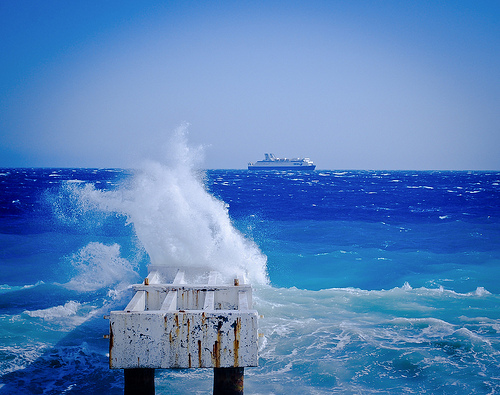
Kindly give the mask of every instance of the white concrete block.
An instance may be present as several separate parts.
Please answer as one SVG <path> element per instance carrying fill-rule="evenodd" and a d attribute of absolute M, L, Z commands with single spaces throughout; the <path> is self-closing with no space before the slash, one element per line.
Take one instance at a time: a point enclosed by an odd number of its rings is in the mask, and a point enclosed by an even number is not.
<path fill-rule="evenodd" d="M 208 273 L 206 284 L 187 284 L 184 272 L 178 270 L 174 276 L 170 267 L 168 273 L 171 283 L 165 284 L 161 272 L 150 273 L 145 284 L 133 286 L 137 292 L 124 311 L 114 311 L 110 313 L 110 355 L 109 362 L 111 368 L 200 368 L 257 366 L 258 360 L 257 312 L 252 310 L 251 285 L 217 284 L 217 272 Z"/>

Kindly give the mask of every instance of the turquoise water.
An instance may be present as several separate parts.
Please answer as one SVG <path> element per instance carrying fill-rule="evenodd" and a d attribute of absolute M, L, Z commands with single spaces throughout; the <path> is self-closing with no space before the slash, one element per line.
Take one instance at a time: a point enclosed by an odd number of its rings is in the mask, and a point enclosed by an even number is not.
<path fill-rule="evenodd" d="M 260 340 L 259 367 L 245 369 L 246 393 L 433 394 L 496 393 L 500 391 L 500 284 L 500 172 L 395 172 L 317 171 L 310 173 L 213 170 L 202 173 L 154 164 L 138 172 L 113 169 L 0 169 L 0 393 L 95 393 L 118 394 L 123 392 L 123 372 L 108 369 L 107 321 L 101 317 L 114 309 L 122 309 L 131 297 L 128 286 L 142 280 L 151 261 L 185 262 L 214 261 L 218 270 L 245 269 L 254 287 L 254 306 L 263 317 L 259 321 Z M 211 393 L 212 373 L 209 369 L 156 371 L 157 393 Z"/>

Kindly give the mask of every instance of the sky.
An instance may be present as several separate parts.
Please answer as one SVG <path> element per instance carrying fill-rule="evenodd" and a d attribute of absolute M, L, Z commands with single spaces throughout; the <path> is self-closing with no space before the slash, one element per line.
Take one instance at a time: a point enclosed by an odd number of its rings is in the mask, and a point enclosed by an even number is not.
<path fill-rule="evenodd" d="M 135 167 L 145 160 L 163 160 L 168 151 L 169 138 L 181 125 L 187 125 L 189 145 L 203 147 L 202 168 L 242 169 L 268 152 L 280 157 L 310 157 L 319 169 L 414 170 L 500 170 L 500 1 L 360 0 L 259 1 L 49 0 L 0 0 L 0 167 Z"/>

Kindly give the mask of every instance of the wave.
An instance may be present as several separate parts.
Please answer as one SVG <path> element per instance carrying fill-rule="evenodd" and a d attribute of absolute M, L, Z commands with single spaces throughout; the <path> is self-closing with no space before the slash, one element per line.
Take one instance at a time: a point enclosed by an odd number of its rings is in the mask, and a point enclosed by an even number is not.
<path fill-rule="evenodd" d="M 260 366 L 246 370 L 245 384 L 257 393 L 281 393 L 285 392 L 320 393 L 338 392 L 343 393 L 399 393 L 396 389 L 408 384 L 408 380 L 425 380 L 428 393 L 438 393 L 448 386 L 446 376 L 455 375 L 457 392 L 470 393 L 472 389 L 481 387 L 482 377 L 496 377 L 499 357 L 497 336 L 500 326 L 500 319 L 485 318 L 485 308 L 497 309 L 499 297 L 480 289 L 466 293 L 458 293 L 440 288 L 414 288 L 407 282 L 401 286 L 386 290 L 369 290 L 354 288 L 332 288 L 315 291 L 258 284 L 254 291 L 254 306 L 263 317 L 259 319 L 260 343 L 259 352 Z M 93 391 L 104 390 L 97 381 L 110 382 L 118 387 L 123 385 L 116 373 L 110 371 L 107 364 L 106 347 L 101 345 L 98 351 L 84 343 L 70 346 L 58 345 L 49 352 L 33 354 L 29 361 L 30 346 L 20 350 L 19 366 L 26 365 L 27 369 L 4 377 L 5 389 L 19 388 L 30 391 L 45 386 L 47 393 L 70 392 L 72 386 Z M 187 392 L 211 381 L 211 374 L 204 371 L 167 371 L 156 376 L 158 390 Z M 51 327 L 57 322 L 77 317 L 89 306 L 79 300 L 23 314 L 25 319 L 41 320 Z M 84 378 L 90 376 L 100 378 L 91 385 Z M 15 350 L 4 350 L 11 356 Z"/>
<path fill-rule="evenodd" d="M 85 342 L 75 345 L 60 345 L 46 349 L 42 353 L 37 350 L 19 350 L 21 354 L 17 362 L 19 366 L 13 365 L 10 372 L 2 377 L 3 384 L 0 384 L 0 393 L 29 393 L 60 394 L 77 392 L 82 393 L 119 393 L 119 387 L 123 388 L 122 373 L 110 370 L 107 365 L 107 358 L 102 353 L 98 352 Z"/>
<path fill-rule="evenodd" d="M 42 281 L 38 281 L 38 282 L 34 284 L 19 285 L 13 286 L 15 285 L 1 284 L 0 285 L 0 294 L 17 291 L 24 290 L 36 287 L 40 285 L 43 285 L 45 283 Z"/>
<path fill-rule="evenodd" d="M 113 303 L 104 299 L 89 302 L 70 300 L 63 304 L 42 309 L 32 310 L 26 310 L 20 315 L 15 318 L 19 323 L 23 322 L 28 323 L 37 328 L 39 332 L 37 336 L 41 339 L 50 339 L 55 336 L 57 338 L 78 328 L 83 324 L 98 318 L 110 311 Z"/>
<path fill-rule="evenodd" d="M 407 284 L 387 290 L 367 290 L 352 288 L 333 288 L 316 291 L 287 288 L 260 287 L 256 290 L 254 300 L 257 310 L 264 316 L 259 321 L 259 328 L 262 333 L 260 354 L 265 363 L 255 375 L 269 377 L 269 392 L 278 390 L 271 384 L 276 381 L 276 372 L 282 372 L 290 380 L 297 380 L 293 387 L 310 386 L 319 390 L 335 387 L 340 394 L 344 388 L 348 394 L 355 386 L 363 393 L 376 393 L 379 387 L 383 393 L 400 393 L 401 385 L 407 385 L 409 380 L 427 378 L 425 387 L 429 393 L 440 392 L 449 385 L 445 377 L 455 373 L 457 393 L 464 393 L 484 385 L 482 377 L 498 377 L 497 363 L 500 357 L 498 335 L 500 327 L 500 319 L 486 318 L 489 312 L 496 313 L 499 297 L 479 288 L 474 292 L 460 293 L 444 289 L 414 288 Z"/>
<path fill-rule="evenodd" d="M 76 253 L 66 258 L 68 266 L 72 267 L 77 272 L 70 281 L 63 285 L 69 289 L 85 292 L 93 291 L 113 286 L 117 286 L 122 289 L 132 282 L 138 280 L 137 265 L 120 256 L 120 246 L 115 243 L 111 245 L 107 245 L 97 242 L 91 242 Z"/>
<path fill-rule="evenodd" d="M 30 311 L 27 310 L 23 312 L 31 317 L 36 317 L 46 319 L 61 318 L 65 318 L 71 316 L 76 315 L 79 308 L 81 307 L 81 303 L 74 301 L 70 301 L 62 305 L 56 306 L 45 309 Z"/>
<path fill-rule="evenodd" d="M 423 287 L 413 288 L 407 281 L 400 287 L 396 287 L 386 290 L 369 290 L 352 287 L 348 287 L 326 288 L 318 290 L 301 289 L 294 286 L 288 288 L 258 287 L 258 289 L 273 289 L 282 292 L 295 292 L 301 294 L 321 295 L 332 294 L 332 295 L 339 294 L 366 296 L 372 295 L 377 297 L 385 295 L 391 296 L 404 294 L 408 295 L 433 296 L 441 296 L 462 298 L 473 297 L 483 297 L 491 295 L 494 297 L 498 297 L 487 290 L 483 287 L 478 287 L 473 291 L 462 293 L 447 289 L 442 286 L 435 288 Z"/>
<path fill-rule="evenodd" d="M 0 359 L 0 371 L 2 375 L 10 373 L 24 368 L 38 359 L 49 346 L 45 343 L 32 341 L 30 344 L 19 346 L 21 345 L 14 345 L 0 344 L 0 356 L 3 356 Z M 0 392 L 2 392 L 2 384 L 0 384 Z M 9 358 L 3 358 L 7 355 Z"/>
<path fill-rule="evenodd" d="M 56 206 L 57 213 L 63 221 L 77 222 L 88 213 L 98 212 L 104 215 L 121 215 L 127 217 L 127 224 L 131 224 L 140 243 L 147 253 L 153 265 L 201 267 L 219 271 L 225 278 L 246 277 L 253 283 L 264 283 L 268 281 L 266 271 L 266 258 L 253 241 L 245 238 L 233 225 L 228 213 L 227 205 L 207 192 L 204 182 L 204 174 L 196 169 L 197 159 L 200 155 L 200 148 L 193 149 L 187 145 L 185 135 L 187 131 L 185 125 L 177 131 L 170 145 L 171 151 L 167 156 L 168 164 L 148 161 L 135 173 L 130 181 L 117 190 L 109 191 L 98 190 L 93 184 L 82 185 L 74 184 L 66 186 L 69 191 L 68 202 Z M 86 274 L 70 283 L 76 287 L 79 281 L 92 283 Z M 57 208 L 69 205 L 78 208 L 68 215 L 66 210 Z M 90 264 L 94 267 L 103 264 L 106 259 L 98 259 L 100 263 Z"/>

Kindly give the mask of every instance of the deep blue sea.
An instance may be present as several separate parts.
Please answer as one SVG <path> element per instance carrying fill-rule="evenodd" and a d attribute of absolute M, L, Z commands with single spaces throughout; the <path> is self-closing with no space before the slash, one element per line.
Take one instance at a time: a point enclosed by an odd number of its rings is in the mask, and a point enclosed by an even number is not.
<path fill-rule="evenodd" d="M 223 270 L 235 267 L 245 271 L 254 287 L 254 306 L 263 317 L 259 321 L 260 340 L 259 367 L 245 369 L 245 393 L 251 394 L 500 394 L 500 172 L 404 171 L 316 171 L 309 173 L 285 171 L 208 170 L 203 172 L 151 163 L 141 170 L 101 169 L 0 169 L 0 394 L 123 394 L 123 371 L 108 368 L 108 321 L 102 318 L 112 310 L 123 309 L 132 295 L 129 285 L 143 281 L 149 263 L 181 265 L 206 261 Z M 208 369 L 156 370 L 156 393 L 209 394 L 212 390 L 212 371 Z"/>

